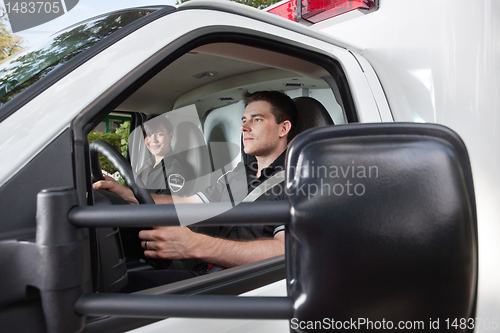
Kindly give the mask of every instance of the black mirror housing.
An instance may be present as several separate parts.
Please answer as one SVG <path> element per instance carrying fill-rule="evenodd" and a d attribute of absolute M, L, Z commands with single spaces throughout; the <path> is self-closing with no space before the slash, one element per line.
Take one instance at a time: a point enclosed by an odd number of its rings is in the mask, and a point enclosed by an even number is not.
<path fill-rule="evenodd" d="M 292 330 L 309 331 L 308 326 L 297 323 L 321 321 L 336 328 L 353 329 L 352 322 L 358 323 L 356 328 L 363 331 L 382 329 L 381 324 L 396 326 L 401 321 L 423 324 L 427 331 L 437 319 L 444 330 L 446 318 L 469 318 L 474 316 L 477 284 L 477 238 L 476 211 L 471 170 L 465 145 L 456 133 L 443 126 L 427 124 L 390 123 L 322 127 L 304 132 L 292 142 L 287 157 L 287 190 L 290 195 L 291 216 L 286 243 L 288 295 L 293 299 Z"/>

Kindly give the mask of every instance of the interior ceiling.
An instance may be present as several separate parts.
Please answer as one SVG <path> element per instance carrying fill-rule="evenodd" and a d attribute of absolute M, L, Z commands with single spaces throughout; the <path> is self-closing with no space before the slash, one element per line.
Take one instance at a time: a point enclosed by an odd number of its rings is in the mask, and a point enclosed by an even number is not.
<path fill-rule="evenodd" d="M 148 113 L 162 113 L 186 105 L 196 103 L 199 112 L 203 113 L 209 109 L 232 103 L 240 98 L 242 90 L 254 91 L 259 89 L 274 90 L 296 89 L 297 87 L 286 87 L 287 83 L 302 83 L 304 88 L 311 86 L 326 85 L 323 80 L 317 80 L 321 77 L 328 74 L 325 70 L 314 64 L 282 54 L 241 45 L 224 43 L 216 43 L 202 46 L 182 56 L 169 65 L 141 87 L 120 105 L 115 109 L 123 111 L 134 111 Z M 194 77 L 207 72 L 216 73 L 212 76 L 201 78 Z"/>

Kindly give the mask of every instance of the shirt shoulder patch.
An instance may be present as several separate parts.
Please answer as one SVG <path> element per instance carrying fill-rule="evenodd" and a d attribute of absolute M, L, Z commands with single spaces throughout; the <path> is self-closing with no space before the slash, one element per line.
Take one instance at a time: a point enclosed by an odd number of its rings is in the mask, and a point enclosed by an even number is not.
<path fill-rule="evenodd" d="M 171 191 L 175 193 L 176 192 L 180 191 L 184 186 L 185 184 L 185 179 L 182 175 L 178 174 L 170 174 L 168 178 L 168 183 Z"/>

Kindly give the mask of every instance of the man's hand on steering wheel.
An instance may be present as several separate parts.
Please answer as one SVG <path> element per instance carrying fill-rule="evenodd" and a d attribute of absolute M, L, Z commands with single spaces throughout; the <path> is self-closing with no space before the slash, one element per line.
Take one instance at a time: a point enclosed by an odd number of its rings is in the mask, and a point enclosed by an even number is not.
<path fill-rule="evenodd" d="M 109 191 L 117 195 L 118 195 L 131 204 L 139 204 L 138 200 L 135 197 L 131 189 L 118 183 L 115 179 L 107 175 L 103 175 L 105 179 L 96 182 L 92 185 L 94 190 L 98 191 L 104 189 Z"/>

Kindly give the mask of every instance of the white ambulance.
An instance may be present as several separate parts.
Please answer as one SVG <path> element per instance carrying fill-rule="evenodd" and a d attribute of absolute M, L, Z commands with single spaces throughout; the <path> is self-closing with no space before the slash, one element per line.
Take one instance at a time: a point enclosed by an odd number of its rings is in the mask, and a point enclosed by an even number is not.
<path fill-rule="evenodd" d="M 1 331 L 38 332 L 305 332 L 325 330 L 494 332 L 500 330 L 500 184 L 499 167 L 500 93 L 500 3 L 496 1 L 316 0 L 284 1 L 264 11 L 226 1 L 193 0 L 178 6 L 150 6 L 112 12 L 71 26 L 2 64 L 0 70 L 0 304 Z M 149 202 L 147 192 L 133 182 L 144 163 L 142 144 L 128 142 L 127 160 L 109 148 L 97 148 L 89 144 L 88 133 L 105 132 L 125 121 L 134 129 L 152 117 L 165 114 L 175 126 L 174 148 L 185 151 L 184 158 L 198 174 L 195 189 L 205 188 L 244 157 L 241 150 L 242 91 L 281 90 L 294 99 L 299 113 L 298 134 L 289 145 L 286 160 L 286 201 L 241 203 L 219 215 L 210 213 L 217 204 L 189 206 L 181 211 L 201 233 L 229 225 L 278 224 L 286 226 L 285 255 L 129 294 L 122 291 L 132 270 L 153 269 L 145 260 L 130 260 L 125 230 L 162 225 L 180 225 L 175 205 L 122 205 L 111 199 L 100 199 L 91 187 L 99 172 L 98 153 L 108 156 L 141 202 Z"/>

